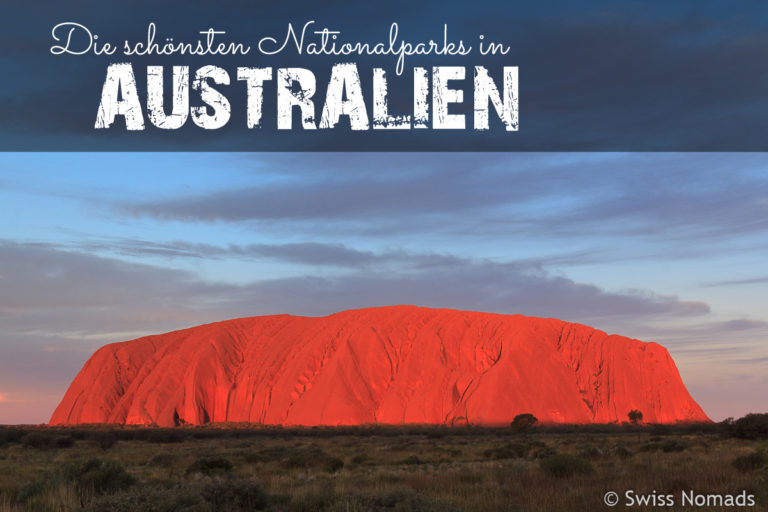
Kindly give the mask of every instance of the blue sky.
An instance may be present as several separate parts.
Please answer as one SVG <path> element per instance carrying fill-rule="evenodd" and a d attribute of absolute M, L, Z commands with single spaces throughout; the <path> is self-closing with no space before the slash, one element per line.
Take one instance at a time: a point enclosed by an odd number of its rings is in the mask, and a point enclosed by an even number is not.
<path fill-rule="evenodd" d="M 768 316 L 763 305 L 768 303 L 768 155 L 756 153 L 4 153 L 0 163 L 0 423 L 45 422 L 69 383 L 93 350 L 106 343 L 233 317 L 277 313 L 320 315 L 354 307 L 405 304 L 557 317 L 663 345 L 670 350 L 690 391 L 714 420 L 766 409 L 761 397 L 768 396 Z"/>

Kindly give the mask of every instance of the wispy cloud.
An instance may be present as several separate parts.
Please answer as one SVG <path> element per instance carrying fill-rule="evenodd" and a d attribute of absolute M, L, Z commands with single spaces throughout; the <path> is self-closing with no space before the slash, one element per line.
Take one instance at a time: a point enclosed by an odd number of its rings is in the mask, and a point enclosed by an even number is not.
<path fill-rule="evenodd" d="M 117 316 L 110 323 L 112 329 L 123 329 L 135 321 L 161 317 L 166 310 L 169 317 L 184 311 L 227 316 L 268 312 L 288 312 L 314 315 L 331 313 L 345 308 L 405 303 L 537 315 L 554 315 L 575 319 L 593 319 L 627 315 L 700 315 L 709 311 L 707 304 L 640 291 L 611 291 L 551 274 L 535 262 L 499 262 L 461 258 L 448 254 L 425 254 L 394 251 L 380 254 L 355 250 L 342 246 L 312 244 L 261 246 L 258 252 L 283 261 L 328 265 L 346 265 L 349 270 L 340 274 L 304 275 L 275 279 L 265 279 L 236 285 L 204 280 L 189 272 L 63 250 L 43 244 L 23 244 L 4 242 L 0 244 L 0 260 L 7 271 L 8 286 L 0 289 L 0 310 L 14 319 L 26 318 L 34 311 L 60 329 L 73 330 L 71 312 L 77 310 L 82 325 L 86 316 L 101 326 L 107 314 Z"/>
<path fill-rule="evenodd" d="M 731 286 L 750 285 L 763 284 L 768 283 L 768 276 L 758 276 L 756 277 L 748 278 L 744 279 L 728 280 L 707 282 L 702 285 L 704 287 L 718 287 Z"/>
<path fill-rule="evenodd" d="M 289 161 L 307 174 L 303 180 L 281 180 L 199 194 L 146 201 L 127 201 L 116 206 L 124 215 L 153 218 L 159 221 L 253 223 L 277 229 L 283 226 L 317 232 L 354 232 L 366 234 L 437 232 L 471 236 L 577 237 L 618 235 L 667 242 L 681 240 L 716 242 L 746 234 L 768 232 L 768 174 L 755 171 L 768 165 L 763 155 L 677 155 L 661 154 L 605 155 L 556 159 L 549 155 L 495 155 L 481 160 L 472 155 L 433 155 L 423 158 L 394 157 L 410 172 L 387 172 L 372 160 L 355 155 L 339 156 L 320 162 L 309 156 L 292 156 Z M 337 162 L 344 171 L 338 172 L 333 165 Z M 351 170 L 356 166 L 361 170 L 357 175 Z M 727 171 L 729 180 L 721 179 Z"/>

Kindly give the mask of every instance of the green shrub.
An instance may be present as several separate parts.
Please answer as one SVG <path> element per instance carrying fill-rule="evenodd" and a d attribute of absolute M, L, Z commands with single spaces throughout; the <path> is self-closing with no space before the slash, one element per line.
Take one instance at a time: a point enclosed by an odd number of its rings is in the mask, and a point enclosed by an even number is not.
<path fill-rule="evenodd" d="M 203 500 L 197 490 L 188 487 L 176 486 L 169 489 L 140 487 L 110 495 L 105 495 L 94 498 L 85 508 L 85 512 L 215 512 L 214 508 Z"/>
<path fill-rule="evenodd" d="M 643 413 L 639 410 L 635 409 L 628 412 L 628 418 L 631 423 L 634 424 L 642 423 L 643 417 Z"/>
<path fill-rule="evenodd" d="M 167 453 L 162 453 L 155 456 L 147 462 L 147 465 L 169 469 L 173 467 L 177 459 L 174 455 Z"/>
<path fill-rule="evenodd" d="M 736 458 L 732 463 L 735 468 L 744 472 L 753 471 L 762 467 L 768 464 L 768 458 L 763 452 L 755 452 Z"/>
<path fill-rule="evenodd" d="M 528 447 L 522 444 L 513 443 L 509 443 L 501 447 L 490 448 L 483 451 L 483 457 L 490 458 L 496 460 L 519 458 L 525 457 L 528 451 Z"/>
<path fill-rule="evenodd" d="M 400 464 L 413 465 L 418 465 L 423 463 L 423 461 L 416 455 L 412 455 L 400 461 Z"/>
<path fill-rule="evenodd" d="M 233 469 L 233 465 L 228 459 L 221 457 L 200 457 L 187 468 L 186 473 L 188 475 L 196 473 L 200 473 L 207 476 L 221 475 L 229 472 Z"/>
<path fill-rule="evenodd" d="M 50 447 L 55 449 L 62 448 L 72 448 L 75 444 L 75 439 L 69 436 L 53 436 L 50 442 Z"/>
<path fill-rule="evenodd" d="M 594 468 L 589 461 L 580 457 L 568 454 L 557 454 L 549 457 L 545 458 L 540 461 L 540 466 L 543 471 L 553 476 L 560 478 L 566 477 L 578 474 L 590 474 L 595 472 Z"/>
<path fill-rule="evenodd" d="M 764 439 L 768 438 L 768 413 L 764 413 L 758 414 L 754 413 L 750 413 L 728 425 L 727 426 L 732 436 L 745 439 Z"/>
<path fill-rule="evenodd" d="M 662 451 L 667 453 L 672 452 L 676 452 L 683 451 L 688 448 L 689 444 L 684 441 L 679 439 L 667 439 L 661 443 L 661 447 Z"/>
<path fill-rule="evenodd" d="M 0 446 L 12 443 L 19 443 L 24 436 L 27 435 L 26 431 L 22 429 L 10 427 L 0 427 Z"/>
<path fill-rule="evenodd" d="M 316 448 L 311 448 L 307 449 L 298 449 L 290 451 L 282 458 L 282 466 L 289 469 L 294 468 L 318 468 L 330 472 L 336 472 L 344 466 L 344 462 L 340 459 L 332 456 Z"/>
<path fill-rule="evenodd" d="M 344 464 L 343 460 L 335 457 L 330 456 L 322 462 L 322 468 L 329 472 L 333 473 L 343 468 Z"/>
<path fill-rule="evenodd" d="M 445 437 L 446 433 L 442 428 L 436 428 L 428 432 L 426 437 L 429 439 L 442 439 Z"/>
<path fill-rule="evenodd" d="M 213 506 L 214 510 L 240 510 L 247 511 L 264 509 L 269 503 L 269 497 L 265 490 L 259 485 L 253 482 L 242 479 L 224 479 L 220 480 L 215 480 L 205 485 L 202 491 L 202 497 Z"/>
<path fill-rule="evenodd" d="M 525 413 L 516 415 L 510 425 L 513 430 L 519 432 L 527 432 L 531 430 L 538 421 L 538 420 L 533 414 L 529 413 Z"/>
<path fill-rule="evenodd" d="M 73 482 L 81 495 L 91 492 L 98 494 L 115 492 L 129 487 L 135 483 L 135 479 L 128 473 L 123 466 L 113 460 L 91 459 L 84 462 L 74 464 L 65 469 L 65 475 L 68 480 Z"/>
<path fill-rule="evenodd" d="M 342 510 L 362 510 L 376 512 L 382 512 L 386 511 L 395 512 L 409 512 L 413 511 L 424 512 L 451 512 L 455 510 L 452 506 L 435 500 L 413 490 L 396 490 L 370 495 L 353 495 L 345 497 L 343 507 L 338 507 Z"/>
<path fill-rule="evenodd" d="M 97 431 L 90 434 L 88 438 L 103 450 L 106 451 L 113 447 L 118 441 L 118 436 L 114 432 L 104 431 Z"/>
<path fill-rule="evenodd" d="M 316 493 L 304 494 L 296 496 L 291 500 L 289 510 L 293 512 L 316 512 L 330 509 L 340 501 L 340 496 L 330 491 L 322 493 Z M 356 510 L 354 507 L 352 510 Z"/>
<path fill-rule="evenodd" d="M 603 450 L 593 445 L 586 445 L 579 451 L 579 455 L 586 458 L 598 458 L 603 456 L 604 454 Z"/>
<path fill-rule="evenodd" d="M 627 459 L 633 456 L 634 452 L 628 448 L 622 443 L 620 443 L 615 446 L 613 450 L 615 454 L 621 458 Z"/>
<path fill-rule="evenodd" d="M 277 445 L 279 446 L 271 446 L 263 449 L 255 453 L 251 452 L 247 453 L 243 456 L 244 460 L 249 463 L 255 463 L 279 461 L 287 457 L 289 451 L 287 447 Z"/>
<path fill-rule="evenodd" d="M 48 433 L 32 432 L 23 436 L 20 441 L 23 446 L 39 449 L 58 448 L 69 448 L 75 445 L 75 441 L 72 437 L 68 436 L 53 435 Z"/>
<path fill-rule="evenodd" d="M 420 511 L 423 512 L 444 512 L 452 508 L 416 492 L 411 490 L 397 490 L 384 493 L 375 498 L 372 503 L 376 509 L 381 510 Z"/>
<path fill-rule="evenodd" d="M 147 431 L 145 435 L 146 440 L 152 443 L 159 443 L 163 444 L 176 443 L 181 443 L 186 439 L 186 435 L 182 431 L 169 429 L 153 429 Z"/>
<path fill-rule="evenodd" d="M 558 453 L 556 449 L 545 445 L 546 446 L 536 449 L 534 449 L 532 453 L 532 459 L 543 459 L 548 458 L 554 456 Z"/>
<path fill-rule="evenodd" d="M 670 439 L 662 440 L 662 438 L 651 438 L 651 442 L 646 443 L 639 447 L 639 451 L 656 451 L 661 450 L 666 453 L 683 451 L 689 447 L 688 443 L 679 439 Z M 653 440 L 658 439 L 660 440 Z"/>
<path fill-rule="evenodd" d="M 42 479 L 22 484 L 19 488 L 16 500 L 23 505 L 32 498 L 42 493 L 47 487 L 47 483 L 45 479 Z"/>

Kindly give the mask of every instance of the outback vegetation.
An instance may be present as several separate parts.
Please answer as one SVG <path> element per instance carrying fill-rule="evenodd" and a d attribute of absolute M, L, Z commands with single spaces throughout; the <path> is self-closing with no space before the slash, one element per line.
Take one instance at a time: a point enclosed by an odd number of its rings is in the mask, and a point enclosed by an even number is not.
<path fill-rule="evenodd" d="M 716 424 L 676 425 L 541 425 L 530 415 L 524 415 L 505 428 L 418 426 L 391 427 L 285 428 L 230 424 L 168 429 L 94 426 L 73 428 L 0 427 L 0 512 L 39 511 L 251 511 L 507 511 L 606 511 L 602 498 L 607 491 L 678 495 L 682 491 L 726 494 L 753 493 L 757 504 L 749 510 L 768 509 L 768 414 L 753 414 Z M 719 510 L 723 507 L 677 507 L 673 510 Z"/>

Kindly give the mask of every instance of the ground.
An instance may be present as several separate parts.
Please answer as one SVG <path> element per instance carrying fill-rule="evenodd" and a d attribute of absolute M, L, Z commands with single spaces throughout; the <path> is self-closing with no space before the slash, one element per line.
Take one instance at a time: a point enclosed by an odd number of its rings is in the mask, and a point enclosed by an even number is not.
<path fill-rule="evenodd" d="M 644 498 L 664 510 L 724 510 L 716 500 L 754 498 L 754 507 L 725 507 L 730 510 L 768 510 L 768 440 L 742 439 L 724 433 L 716 426 L 678 428 L 626 426 L 599 428 L 577 427 L 541 427 L 528 431 L 500 428 L 454 427 L 382 427 L 285 429 L 228 425 L 224 426 L 173 429 L 84 427 L 73 429 L 0 427 L 0 511 L 229 511 L 243 510 L 330 511 L 364 510 L 507 511 L 608 511 L 606 492 L 617 492 L 618 509 L 654 510 L 649 504 L 626 507 L 628 501 Z M 682 505 L 683 492 L 705 506 Z"/>

